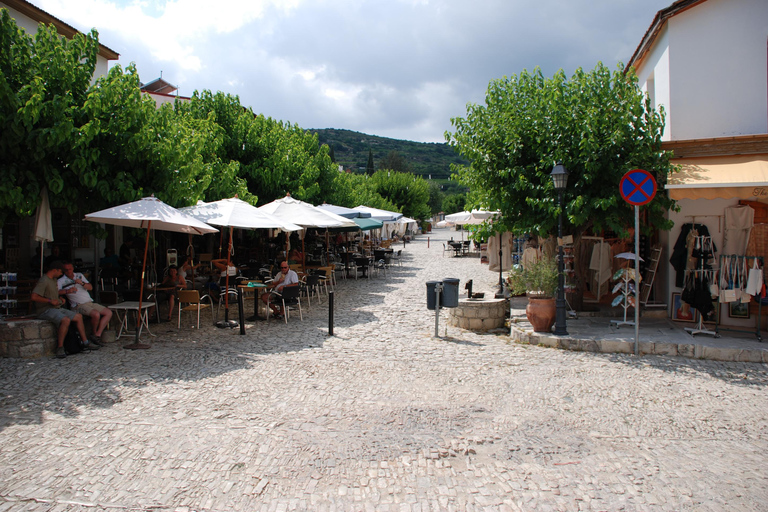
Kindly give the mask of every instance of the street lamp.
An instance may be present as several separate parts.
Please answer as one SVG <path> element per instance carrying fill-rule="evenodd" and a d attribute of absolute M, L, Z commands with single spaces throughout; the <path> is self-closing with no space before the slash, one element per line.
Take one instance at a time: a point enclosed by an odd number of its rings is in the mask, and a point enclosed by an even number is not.
<path fill-rule="evenodd" d="M 553 168 L 551 174 L 555 189 L 558 193 L 558 205 L 560 209 L 558 223 L 558 286 L 556 304 L 555 335 L 568 335 L 566 327 L 566 309 L 564 275 L 564 253 L 562 243 L 562 228 L 563 210 L 562 206 L 563 200 L 563 193 L 567 186 L 568 172 L 564 165 L 559 161 Z"/>

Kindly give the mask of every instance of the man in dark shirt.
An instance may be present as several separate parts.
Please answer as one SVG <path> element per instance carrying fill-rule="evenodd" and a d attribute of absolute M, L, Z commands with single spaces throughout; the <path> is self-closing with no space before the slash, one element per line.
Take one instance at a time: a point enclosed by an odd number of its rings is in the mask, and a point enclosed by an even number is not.
<path fill-rule="evenodd" d="M 48 265 L 46 271 L 36 285 L 31 294 L 31 300 L 35 302 L 38 318 L 50 321 L 58 327 L 56 357 L 61 358 L 67 357 L 64 348 L 64 340 L 69 329 L 70 323 L 74 322 L 86 349 L 97 351 L 98 347 L 88 343 L 83 321 L 82 315 L 61 307 L 66 300 L 59 297 L 59 293 L 57 280 L 63 275 L 63 264 L 59 261 L 54 261 Z"/>

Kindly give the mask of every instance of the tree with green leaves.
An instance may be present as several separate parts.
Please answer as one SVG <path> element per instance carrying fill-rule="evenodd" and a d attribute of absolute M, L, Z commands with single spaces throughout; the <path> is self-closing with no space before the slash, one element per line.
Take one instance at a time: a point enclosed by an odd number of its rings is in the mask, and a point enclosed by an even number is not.
<path fill-rule="evenodd" d="M 634 224 L 633 208 L 622 199 L 619 192 L 619 182 L 627 171 L 638 168 L 654 173 L 661 191 L 672 168 L 668 156 L 661 148 L 661 136 L 664 124 L 663 110 L 655 111 L 648 97 L 638 88 L 635 73 L 623 73 L 621 63 L 613 74 L 600 62 L 592 72 L 576 71 L 569 80 L 561 70 L 551 78 L 544 78 L 540 69 L 492 81 L 488 88 L 485 105 L 469 104 L 466 118 L 451 119 L 456 131 L 446 133 L 446 139 L 471 164 L 457 169 L 459 181 L 469 187 L 475 197 L 481 198 L 477 205 L 502 212 L 502 220 L 495 229 L 507 229 L 515 233 L 555 234 L 560 210 L 550 173 L 556 162 L 562 162 L 569 171 L 568 185 L 563 198 L 564 232 L 578 235 L 586 231 L 612 231 L 622 235 Z M 643 209 L 648 217 L 645 229 L 669 229 L 671 224 L 664 215 L 675 203 L 661 192 Z"/>
<path fill-rule="evenodd" d="M 35 37 L 29 35 L 16 25 L 6 9 L 0 9 L 0 134 L 0 195 L 3 199 L 0 209 L 0 226 L 8 215 L 28 216 L 33 213 L 39 202 L 41 190 L 47 186 L 50 191 L 52 205 L 61 206 L 57 197 L 63 190 L 72 171 L 67 167 L 74 157 L 72 145 L 82 118 L 81 108 L 85 101 L 95 67 L 98 45 L 97 34 L 93 31 L 87 35 L 77 34 L 71 41 L 60 38 L 53 27 L 41 25 Z"/>
<path fill-rule="evenodd" d="M 397 205 L 399 211 L 406 216 L 416 219 L 426 219 L 430 217 L 431 213 L 428 203 L 429 199 L 429 188 L 426 181 L 409 173 L 400 173 L 382 170 L 375 173 L 370 180 L 372 189 L 393 204 Z"/>
<path fill-rule="evenodd" d="M 442 211 L 447 214 L 456 213 L 465 210 L 466 198 L 466 194 L 453 194 L 445 197 L 444 201 L 442 203 Z"/>
<path fill-rule="evenodd" d="M 412 172 L 406 159 L 398 152 L 392 149 L 380 162 L 379 169 L 382 170 L 390 170 L 399 173 L 410 173 Z"/>
<path fill-rule="evenodd" d="M 433 216 L 438 213 L 443 210 L 442 209 L 443 202 L 445 198 L 445 194 L 441 190 L 439 185 L 432 181 L 428 181 L 429 189 L 429 196 L 428 205 Z"/>
<path fill-rule="evenodd" d="M 556 235 L 561 207 L 550 174 L 556 162 L 562 162 L 569 172 L 567 187 L 563 195 L 563 233 L 574 235 L 577 246 L 582 233 L 611 231 L 625 237 L 634 223 L 634 208 L 625 202 L 619 192 L 620 179 L 629 170 L 640 168 L 655 174 L 659 190 L 663 190 L 672 167 L 668 155 L 660 148 L 665 115 L 652 107 L 650 100 L 639 88 L 634 72 L 624 73 L 620 63 L 613 74 L 600 63 L 591 73 L 578 69 L 569 80 L 561 70 L 551 78 L 544 78 L 540 69 L 492 81 L 488 88 L 484 105 L 469 104 L 466 118 L 451 119 L 456 132 L 446 134 L 446 138 L 460 154 L 470 161 L 470 165 L 456 169 L 459 181 L 470 188 L 473 205 L 501 211 L 502 217 L 500 221 L 479 230 L 482 237 L 505 229 L 517 234 Z M 645 231 L 672 228 L 665 213 L 676 204 L 663 193 L 659 193 L 643 210 L 648 220 L 642 224 Z M 581 272 L 574 281 L 577 289 L 583 289 L 586 276 Z M 581 294 L 577 292 L 574 307 L 579 308 Z"/>
<path fill-rule="evenodd" d="M 315 204 L 321 203 L 335 194 L 338 170 L 331 160 L 327 144 L 320 147 L 317 136 L 294 125 L 256 114 L 251 109 L 242 106 L 238 97 L 220 92 L 196 91 L 189 102 L 177 102 L 176 110 L 200 120 L 209 119 L 220 128 L 223 140 L 218 152 L 218 157 L 223 163 L 237 166 L 237 177 L 229 180 L 231 192 L 242 189 L 239 180 L 243 180 L 249 194 L 262 205 L 290 193 L 296 198 Z M 217 195 L 223 191 L 216 190 Z"/>

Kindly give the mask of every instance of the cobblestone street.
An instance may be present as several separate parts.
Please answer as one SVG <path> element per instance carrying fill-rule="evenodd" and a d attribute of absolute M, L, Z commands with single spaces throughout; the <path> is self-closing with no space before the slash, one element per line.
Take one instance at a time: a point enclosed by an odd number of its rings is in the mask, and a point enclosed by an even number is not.
<path fill-rule="evenodd" d="M 150 350 L 128 351 L 117 342 L 96 351 L 62 359 L 0 359 L 0 511 L 238 511 L 331 510 L 646 511 L 759 511 L 768 509 L 768 368 L 764 364 L 723 362 L 672 357 L 573 352 L 512 343 L 507 332 L 480 334 L 447 326 L 447 311 L 441 312 L 440 338 L 434 338 L 434 313 L 426 309 L 426 281 L 451 277 L 474 280 L 474 290 L 492 294 L 499 277 L 472 257 L 443 257 L 442 242 L 460 232 L 441 230 L 406 245 L 402 265 L 372 279 L 340 280 L 335 293 L 335 336 L 327 337 L 327 301 L 304 311 L 304 320 L 247 323 L 247 334 L 212 327 L 207 312 L 200 332 L 186 316 L 179 331 L 174 324 L 150 325 L 157 335 Z"/>

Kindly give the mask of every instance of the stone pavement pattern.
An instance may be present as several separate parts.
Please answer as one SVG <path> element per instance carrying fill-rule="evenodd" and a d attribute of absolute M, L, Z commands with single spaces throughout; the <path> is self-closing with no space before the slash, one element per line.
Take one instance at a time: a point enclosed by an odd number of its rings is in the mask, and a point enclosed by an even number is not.
<path fill-rule="evenodd" d="M 451 277 L 474 280 L 474 290 L 492 292 L 498 277 L 475 259 L 442 257 L 441 241 L 457 232 L 439 231 L 408 244 L 402 267 L 370 280 L 343 280 L 337 288 L 335 337 L 327 337 L 327 306 L 314 306 L 302 321 L 249 323 L 246 336 L 208 326 L 200 330 L 153 325 L 159 336 L 148 351 L 125 351 L 118 344 L 62 360 L 0 359 L 0 510 L 96 511 L 468 510 L 635 510 L 764 511 L 768 502 L 768 369 L 762 364 L 707 361 L 670 357 L 571 352 L 511 343 L 507 333 L 479 334 L 447 326 L 447 311 L 441 312 L 440 338 L 434 338 L 434 313 L 426 310 L 426 281 Z"/>

